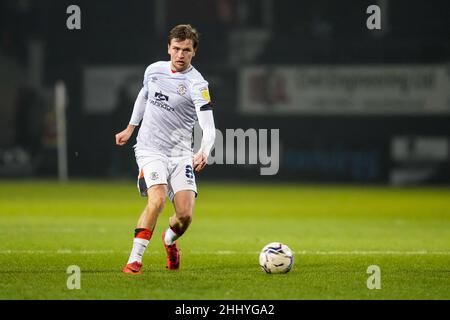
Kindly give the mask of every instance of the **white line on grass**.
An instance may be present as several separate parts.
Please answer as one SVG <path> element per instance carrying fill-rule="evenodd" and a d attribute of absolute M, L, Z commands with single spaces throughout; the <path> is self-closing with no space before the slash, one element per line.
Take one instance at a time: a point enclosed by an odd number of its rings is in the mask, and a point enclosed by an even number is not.
<path fill-rule="evenodd" d="M 450 251 L 428 251 L 424 250 L 414 251 L 404 251 L 386 250 L 382 250 L 376 251 L 378 250 L 368 251 L 354 250 L 352 251 L 299 251 L 294 253 L 299 254 L 309 255 L 307 254 L 315 255 L 450 255 Z"/>
<path fill-rule="evenodd" d="M 347 251 L 310 251 L 304 250 L 294 252 L 295 254 L 304 255 L 450 255 L 450 251 L 429 251 L 425 250 L 409 251 L 382 250 L 364 251 L 359 250 Z M 69 249 L 49 250 L 16 250 L 12 249 L 10 250 L 0 250 L 0 254 L 55 254 L 68 255 L 72 254 L 76 255 L 78 254 L 85 255 L 108 254 L 129 254 L 129 251 L 121 251 L 109 249 L 110 250 L 73 250 Z M 185 251 L 186 253 L 191 254 L 227 255 L 242 254 L 260 254 L 256 251 L 233 251 L 229 250 L 209 251 Z M 149 254 L 159 254 L 163 251 L 150 251 Z"/>

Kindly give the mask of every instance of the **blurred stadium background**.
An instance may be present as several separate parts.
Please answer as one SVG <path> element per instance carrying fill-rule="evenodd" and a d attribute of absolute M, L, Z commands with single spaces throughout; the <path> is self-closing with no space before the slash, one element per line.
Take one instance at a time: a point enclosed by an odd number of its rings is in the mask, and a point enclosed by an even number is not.
<path fill-rule="evenodd" d="M 191 23 L 201 32 L 201 46 L 193 63 L 210 83 L 211 93 L 216 106 L 215 115 L 217 128 L 223 132 L 227 128 L 280 128 L 280 170 L 276 176 L 266 176 L 263 180 L 320 181 L 397 184 L 446 183 L 450 181 L 449 149 L 450 121 L 450 6 L 447 1 L 351 1 L 197 0 L 187 5 L 182 0 L 155 1 L 133 0 L 125 4 L 121 1 L 63 1 L 1 0 L 0 49 L 0 127 L 0 177 L 56 177 L 57 171 L 56 120 L 54 108 L 54 85 L 60 79 L 66 84 L 68 96 L 67 117 L 68 168 L 70 177 L 109 178 L 134 178 L 136 171 L 131 145 L 119 150 L 114 146 L 114 134 L 127 123 L 146 66 L 153 61 L 169 59 L 166 53 L 166 36 L 171 27 L 179 23 Z M 261 180 L 258 165 L 217 165 L 210 167 L 202 179 L 238 179 Z M 368 30 L 366 8 L 377 3 L 382 9 L 382 30 Z M 81 8 L 81 30 L 68 30 L 66 8 L 75 3 Z"/>
<path fill-rule="evenodd" d="M 229 299 L 440 298 L 449 299 L 450 197 L 450 2 L 442 0 L 428 1 L 380 0 L 363 1 L 287 0 L 153 0 L 112 1 L 108 0 L 0 0 L 0 253 L 0 297 L 4 299 L 67 298 Z M 114 135 L 126 126 L 147 65 L 155 61 L 168 59 L 165 39 L 170 28 L 179 23 L 191 23 L 201 34 L 199 50 L 193 62 L 209 82 L 217 129 L 280 129 L 280 166 L 277 175 L 260 176 L 260 165 L 210 165 L 197 180 L 201 191 L 191 232 L 181 239 L 185 257 L 184 272 L 179 275 L 164 273 L 162 243 L 152 243 L 145 267 L 144 281 L 122 277 L 119 271 L 128 256 L 134 224 L 144 203 L 134 187 L 137 170 L 131 143 L 122 149 L 115 146 Z M 271 278 L 259 271 L 256 254 L 266 243 L 283 240 L 295 251 L 297 263 L 287 277 Z M 66 143 L 66 154 L 70 183 L 57 183 L 62 168 L 58 166 L 57 113 L 55 107 L 57 82 L 66 87 Z M 380 294 L 366 289 L 366 267 L 374 263 L 383 267 L 383 290 Z M 83 290 L 72 292 L 66 288 L 66 267 L 72 263 L 83 269 Z M 382 30 L 369 30 L 366 25 L 368 5 L 380 5 Z M 66 7 L 74 4 L 81 8 L 81 30 L 68 30 Z M 157 225 L 158 237 L 172 209 L 166 206 L 165 219 Z"/>

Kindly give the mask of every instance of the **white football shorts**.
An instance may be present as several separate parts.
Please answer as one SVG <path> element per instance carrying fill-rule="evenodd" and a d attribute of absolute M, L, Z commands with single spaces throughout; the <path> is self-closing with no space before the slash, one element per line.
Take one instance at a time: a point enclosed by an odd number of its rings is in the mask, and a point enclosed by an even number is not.
<path fill-rule="evenodd" d="M 161 184 L 166 184 L 168 188 L 168 195 L 172 202 L 176 192 L 183 190 L 190 190 L 194 191 L 197 197 L 197 189 L 194 171 L 192 165 L 193 157 L 191 156 L 170 157 L 156 150 L 145 149 L 145 150 L 135 148 L 136 161 L 139 168 L 139 172 L 137 184 L 140 193 L 143 197 L 147 196 L 147 191 L 151 186 Z"/>

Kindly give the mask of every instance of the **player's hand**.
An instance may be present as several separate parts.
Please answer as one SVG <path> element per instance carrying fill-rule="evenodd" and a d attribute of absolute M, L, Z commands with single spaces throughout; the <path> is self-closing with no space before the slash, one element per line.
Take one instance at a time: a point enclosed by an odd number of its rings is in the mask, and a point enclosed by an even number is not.
<path fill-rule="evenodd" d="M 115 135 L 116 143 L 116 145 L 122 146 L 125 145 L 130 138 L 134 130 L 134 126 L 129 125 L 126 129 Z"/>
<path fill-rule="evenodd" d="M 207 158 L 206 154 L 201 151 L 199 151 L 194 155 L 193 164 L 194 170 L 195 172 L 199 172 L 206 166 L 207 162 Z"/>

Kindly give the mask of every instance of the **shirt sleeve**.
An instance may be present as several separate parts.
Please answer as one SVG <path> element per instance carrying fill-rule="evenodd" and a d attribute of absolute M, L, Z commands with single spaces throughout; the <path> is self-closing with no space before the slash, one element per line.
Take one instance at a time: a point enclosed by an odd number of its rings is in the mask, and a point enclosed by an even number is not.
<path fill-rule="evenodd" d="M 208 84 L 205 80 L 192 84 L 191 92 L 191 96 L 195 107 L 199 125 L 203 132 L 202 140 L 200 150 L 205 153 L 208 158 L 215 141 L 215 126 L 213 114 L 213 109 L 209 93 Z"/>
<path fill-rule="evenodd" d="M 148 98 L 148 92 L 147 88 L 148 76 L 147 69 L 144 76 L 143 86 L 139 92 L 135 102 L 134 105 L 132 115 L 129 124 L 136 126 L 138 126 L 141 121 L 143 118 L 145 111 L 146 102 Z"/>

